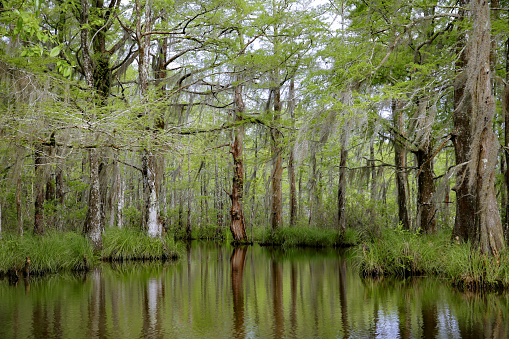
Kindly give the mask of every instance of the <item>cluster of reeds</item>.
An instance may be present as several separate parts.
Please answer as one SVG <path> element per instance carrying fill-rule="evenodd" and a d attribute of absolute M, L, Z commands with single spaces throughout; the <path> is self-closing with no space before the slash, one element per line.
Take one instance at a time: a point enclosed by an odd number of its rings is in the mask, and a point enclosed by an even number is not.
<path fill-rule="evenodd" d="M 403 277 L 407 276 L 426 275 L 446 278 L 451 284 L 461 289 L 470 290 L 491 290 L 509 287 L 509 257 L 506 253 L 495 256 L 484 254 L 473 248 L 470 243 L 457 243 L 452 241 L 450 232 L 440 232 L 434 235 L 418 234 L 397 228 L 383 230 L 379 236 L 372 238 L 359 246 L 359 263 L 361 276 L 398 276 Z"/>
<path fill-rule="evenodd" d="M 112 228 L 105 231 L 103 238 L 103 249 L 101 255 L 103 260 L 119 261 L 128 260 L 143 260 L 170 259 L 179 257 L 179 252 L 173 236 L 166 235 L 160 238 L 152 238 L 145 233 L 139 230 L 127 229 L 116 229 Z"/>

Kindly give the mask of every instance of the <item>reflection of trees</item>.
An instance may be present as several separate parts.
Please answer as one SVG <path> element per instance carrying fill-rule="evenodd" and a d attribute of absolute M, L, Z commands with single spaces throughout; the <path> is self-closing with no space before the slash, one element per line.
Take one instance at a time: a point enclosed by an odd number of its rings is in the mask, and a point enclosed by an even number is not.
<path fill-rule="evenodd" d="M 235 247 L 232 255 L 230 259 L 231 267 L 231 279 L 233 299 L 233 333 L 235 338 L 245 338 L 244 319 L 244 299 L 243 286 L 242 282 L 246 256 L 247 251 L 247 247 L 243 246 L 244 247 Z"/>
<path fill-rule="evenodd" d="M 284 333 L 284 324 L 283 301 L 283 286 L 282 269 L 280 263 L 278 262 L 272 256 L 271 265 L 271 272 L 273 295 L 274 324 L 274 338 L 282 338 Z"/>
<path fill-rule="evenodd" d="M 341 315 L 342 325 L 344 333 L 344 338 L 348 338 L 349 336 L 348 308 L 347 305 L 347 295 L 346 272 L 346 260 L 340 260 L 339 277 L 340 286 L 339 291 L 340 297 Z"/>
<path fill-rule="evenodd" d="M 161 316 L 160 311 L 163 295 L 163 284 L 161 278 L 150 278 L 147 283 L 144 292 L 143 319 L 143 330 L 142 337 L 161 338 L 163 337 L 161 329 Z"/>
<path fill-rule="evenodd" d="M 89 328 L 89 337 L 96 337 L 103 338 L 107 336 L 106 320 L 105 293 L 104 281 L 102 278 L 102 270 L 97 269 L 92 272 L 91 276 L 92 280 L 92 293 L 88 303 L 89 323 L 88 330 Z"/>
<path fill-rule="evenodd" d="M 297 316 L 296 312 L 297 296 L 297 270 L 294 262 L 292 262 L 291 265 L 290 281 L 291 295 L 290 318 L 290 322 L 291 326 L 290 333 L 291 337 L 297 337 Z"/>

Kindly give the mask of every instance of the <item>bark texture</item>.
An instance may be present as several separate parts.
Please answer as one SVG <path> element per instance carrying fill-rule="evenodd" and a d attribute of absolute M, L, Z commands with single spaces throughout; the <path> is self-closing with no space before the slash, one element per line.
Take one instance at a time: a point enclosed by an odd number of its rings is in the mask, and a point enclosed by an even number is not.
<path fill-rule="evenodd" d="M 410 229 L 410 223 L 408 213 L 407 203 L 408 199 L 407 194 L 407 179 L 406 168 L 407 152 L 405 147 L 396 140 L 394 144 L 395 164 L 395 174 L 397 193 L 398 215 L 400 224 L 403 226 L 403 229 L 408 230 Z M 393 122 L 396 129 L 403 135 L 403 114 L 398 108 L 397 102 L 393 102 Z"/>
<path fill-rule="evenodd" d="M 498 146 L 497 139 L 492 127 L 495 110 L 495 102 L 491 90 L 490 53 L 490 14 L 489 3 L 481 0 L 471 0 L 470 5 L 473 21 L 473 26 L 466 49 L 466 68 L 458 77 L 455 90 L 463 92 L 454 114 L 455 129 L 454 134 L 454 140 L 458 165 L 462 160 L 468 161 L 458 179 L 457 194 L 464 199 L 468 193 L 468 205 L 464 204 L 457 208 L 457 216 L 464 217 L 460 214 L 464 212 L 473 216 L 473 220 L 464 225 L 455 225 L 455 231 L 462 230 L 482 253 L 498 254 L 505 246 L 501 221 L 495 191 L 495 170 L 498 157 Z M 458 236 L 464 239 L 464 234 L 458 231 Z"/>
<path fill-rule="evenodd" d="M 247 241 L 243 205 L 244 179 L 243 150 L 243 140 L 244 128 L 242 124 L 244 109 L 244 104 L 242 96 L 242 85 L 238 84 L 235 87 L 234 99 L 235 105 L 235 121 L 237 125 L 234 131 L 234 139 L 231 148 L 231 152 L 233 159 L 233 168 L 232 191 L 230 195 L 232 205 L 230 210 L 231 222 L 230 229 L 235 243 L 236 242 L 243 242 Z"/>
<path fill-rule="evenodd" d="M 273 231 L 283 226 L 282 201 L 282 179 L 283 167 L 282 150 L 281 143 L 282 135 L 276 126 L 271 128 L 272 148 L 272 157 L 273 163 L 271 193 L 271 226 Z M 278 87 L 274 89 L 274 111 L 273 115 L 274 125 L 277 126 L 280 120 L 281 106 L 281 101 L 280 88 Z"/>

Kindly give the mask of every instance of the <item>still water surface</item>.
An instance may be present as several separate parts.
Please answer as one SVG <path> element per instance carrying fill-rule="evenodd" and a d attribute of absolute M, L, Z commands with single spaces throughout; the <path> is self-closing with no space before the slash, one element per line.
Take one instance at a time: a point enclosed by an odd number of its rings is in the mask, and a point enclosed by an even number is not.
<path fill-rule="evenodd" d="M 334 250 L 295 250 L 284 252 L 258 246 L 236 249 L 229 246 L 202 242 L 194 242 L 187 247 L 186 255 L 178 262 L 144 264 L 140 263 L 116 265 L 105 264 L 99 269 L 82 276 L 58 275 L 21 282 L 14 286 L 5 279 L 0 282 L 0 338 L 374 338 L 509 338 L 509 299 L 507 294 L 476 295 L 457 292 L 440 280 L 425 278 L 401 280 L 364 280 L 359 277 L 351 253 Z"/>

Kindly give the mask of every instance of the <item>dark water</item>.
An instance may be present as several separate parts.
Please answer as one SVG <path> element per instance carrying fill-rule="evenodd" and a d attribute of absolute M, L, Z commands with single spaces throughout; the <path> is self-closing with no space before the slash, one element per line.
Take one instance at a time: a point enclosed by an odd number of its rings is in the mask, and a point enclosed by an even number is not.
<path fill-rule="evenodd" d="M 15 286 L 9 285 L 6 279 L 0 281 L 0 338 L 90 338 L 99 337 L 122 338 L 368 338 L 509 338 L 509 295 L 487 295 L 465 294 L 453 290 L 443 281 L 427 278 L 400 280 L 361 280 L 350 254 L 331 250 L 296 250 L 284 253 L 257 246 L 234 250 L 230 247 L 196 241 L 187 250 L 187 254 L 177 263 L 107 265 L 84 276 L 60 275 L 20 282 Z"/>

